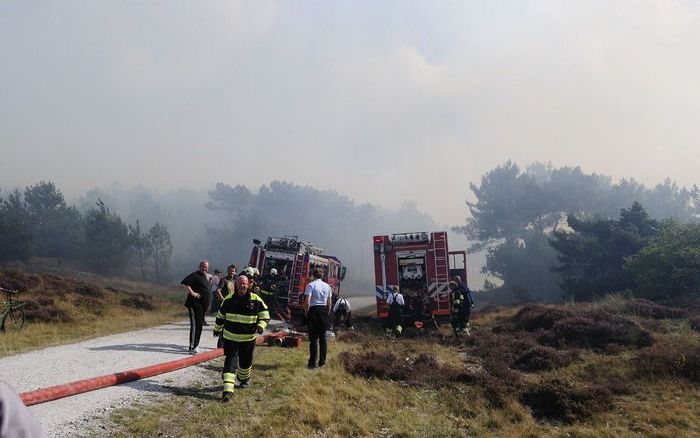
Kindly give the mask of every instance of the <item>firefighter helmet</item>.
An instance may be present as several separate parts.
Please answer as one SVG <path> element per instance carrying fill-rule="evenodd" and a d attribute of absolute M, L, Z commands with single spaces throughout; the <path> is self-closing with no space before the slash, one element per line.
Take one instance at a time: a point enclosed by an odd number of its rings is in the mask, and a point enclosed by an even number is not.
<path fill-rule="evenodd" d="M 254 279 L 253 278 L 255 275 L 255 268 L 251 267 L 246 267 L 242 272 L 241 274 L 244 275 L 250 279 Z"/>
<path fill-rule="evenodd" d="M 276 268 L 273 268 L 270 270 L 270 274 L 273 275 L 277 275 L 277 271 Z"/>

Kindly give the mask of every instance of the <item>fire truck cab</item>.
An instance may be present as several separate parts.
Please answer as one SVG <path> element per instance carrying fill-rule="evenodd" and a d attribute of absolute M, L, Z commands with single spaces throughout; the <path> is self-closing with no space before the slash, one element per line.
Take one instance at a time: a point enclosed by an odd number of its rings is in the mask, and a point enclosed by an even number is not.
<path fill-rule="evenodd" d="M 281 318 L 288 319 L 301 316 L 304 303 L 304 292 L 314 269 L 319 268 L 323 270 L 324 274 L 323 280 L 331 286 L 334 296 L 338 294 L 341 281 L 345 278 L 346 270 L 337 257 L 323 254 L 324 250 L 307 242 L 302 242 L 295 236 L 269 237 L 263 245 L 260 240 L 255 239 L 250 259 L 249 266 L 257 267 L 261 274 L 261 281 L 263 285 L 274 285 L 273 308 L 271 312 Z M 272 268 L 276 269 L 277 275 L 271 275 Z"/>
<path fill-rule="evenodd" d="M 449 251 L 447 232 L 414 232 L 388 235 L 373 236 L 377 314 L 381 318 L 388 318 L 388 308 L 386 301 L 394 286 L 398 286 L 404 298 L 405 304 L 403 310 L 405 321 L 416 321 L 450 315 L 449 290 L 448 285 L 451 278 L 458 274 L 467 285 L 466 251 Z"/>

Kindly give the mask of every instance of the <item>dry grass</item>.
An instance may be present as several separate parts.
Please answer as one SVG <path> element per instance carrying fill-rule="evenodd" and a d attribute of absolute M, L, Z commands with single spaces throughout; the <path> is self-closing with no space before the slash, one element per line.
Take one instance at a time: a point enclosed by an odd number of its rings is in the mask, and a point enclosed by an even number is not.
<path fill-rule="evenodd" d="M 389 340 L 368 320 L 358 320 L 363 332 L 341 337 L 330 345 L 330 359 L 326 367 L 312 371 L 306 370 L 307 347 L 291 350 L 260 346 L 256 351 L 252 387 L 236 391 L 235 402 L 225 405 L 219 404 L 221 359 L 205 365 L 210 377 L 197 388 L 186 388 L 170 397 L 114 412 L 108 430 L 112 436 L 305 437 L 492 437 L 555 437 L 700 436 L 700 390 L 695 382 L 675 375 L 639 377 L 636 360 L 650 348 L 633 344 L 615 351 L 592 349 L 578 350 L 575 361 L 550 369 L 546 368 L 523 372 L 504 363 L 500 368 L 487 362 L 491 358 L 510 357 L 507 346 L 500 352 L 478 352 L 478 344 L 438 341 L 450 332 L 443 326 L 443 333 L 413 339 Z M 698 346 L 700 338 L 685 319 L 665 320 L 663 331 L 653 333 L 655 345 Z M 522 396 L 529 393 L 544 394 L 562 407 L 564 414 L 536 417 Z M 486 315 L 474 321 L 474 333 L 488 333 L 494 325 L 506 323 L 515 313 L 510 311 Z M 371 352 L 385 360 L 372 363 L 376 374 L 356 372 L 357 360 Z M 442 379 L 421 379 L 402 368 L 411 363 L 420 363 L 420 372 L 428 372 L 423 366 L 430 365 Z M 453 372 L 465 373 L 480 379 L 452 379 Z M 575 312 L 601 311 L 600 307 L 566 308 Z M 497 341 L 508 343 L 507 334 L 500 333 Z M 492 402 L 493 391 L 500 396 L 499 403 Z M 531 334 L 535 343 L 542 332 L 536 331 Z M 628 315 L 632 321 L 642 321 L 638 315 Z M 430 356 L 430 360 L 416 361 L 421 355 Z M 348 365 L 341 356 L 355 359 Z M 571 317 L 566 310 L 562 317 Z"/>
<path fill-rule="evenodd" d="M 25 308 L 27 320 L 23 328 L 17 332 L 0 333 L 0 357 L 32 349 L 71 342 L 83 339 L 157 325 L 174 320 L 182 315 L 182 303 L 168 298 L 175 295 L 175 289 L 134 282 L 120 282 L 118 287 L 109 279 L 101 279 L 98 283 L 50 274 L 30 274 L 15 270 L 0 270 L 0 286 L 22 291 L 17 298 L 27 303 Z"/>

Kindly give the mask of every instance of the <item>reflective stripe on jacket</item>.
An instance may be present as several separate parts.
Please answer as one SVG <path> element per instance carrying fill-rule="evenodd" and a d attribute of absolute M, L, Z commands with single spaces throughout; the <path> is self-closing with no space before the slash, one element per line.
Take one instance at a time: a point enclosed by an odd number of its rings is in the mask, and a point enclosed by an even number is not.
<path fill-rule="evenodd" d="M 216 320 L 214 328 L 214 332 L 222 332 L 225 339 L 237 342 L 246 342 L 255 340 L 257 327 L 265 329 L 270 318 L 268 307 L 260 297 L 256 294 L 248 291 L 245 295 L 239 296 L 233 293 L 226 296 L 216 316 Z"/>

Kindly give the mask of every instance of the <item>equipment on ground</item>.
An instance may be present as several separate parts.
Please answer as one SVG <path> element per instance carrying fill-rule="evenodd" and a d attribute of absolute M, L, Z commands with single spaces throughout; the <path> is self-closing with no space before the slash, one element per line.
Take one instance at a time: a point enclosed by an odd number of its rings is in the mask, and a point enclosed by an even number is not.
<path fill-rule="evenodd" d="M 403 315 L 405 325 L 413 325 L 417 321 L 421 322 L 420 327 L 424 326 L 423 322 L 432 322 L 437 325 L 435 318 L 442 320 L 450 317 L 450 304 L 448 283 L 457 274 L 467 283 L 466 250 L 449 251 L 447 232 L 412 232 L 377 236 L 373 237 L 377 314 L 382 320 L 389 317 L 389 308 L 386 301 L 394 286 L 398 286 L 404 298 Z"/>

